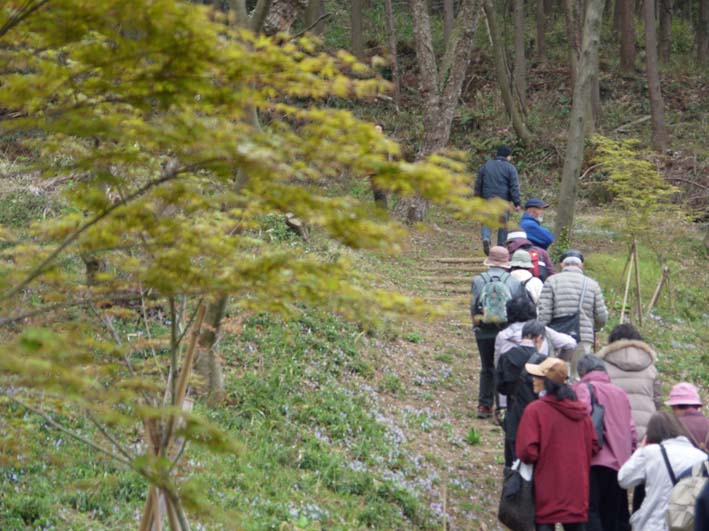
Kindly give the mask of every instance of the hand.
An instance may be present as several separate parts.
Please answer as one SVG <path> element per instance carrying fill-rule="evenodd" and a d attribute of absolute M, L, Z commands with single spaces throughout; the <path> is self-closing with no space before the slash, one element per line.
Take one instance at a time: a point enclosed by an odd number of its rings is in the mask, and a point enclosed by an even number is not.
<path fill-rule="evenodd" d="M 515 205 L 514 208 L 515 211 L 518 212 L 519 212 L 521 208 L 520 205 Z"/>

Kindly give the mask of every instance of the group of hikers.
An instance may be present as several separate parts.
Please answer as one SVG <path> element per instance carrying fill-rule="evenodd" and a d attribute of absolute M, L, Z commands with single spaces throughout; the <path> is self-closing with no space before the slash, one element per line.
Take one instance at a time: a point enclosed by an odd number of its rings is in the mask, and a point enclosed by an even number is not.
<path fill-rule="evenodd" d="M 664 404 L 672 410 L 664 412 L 655 353 L 631 324 L 621 323 L 612 330 L 607 346 L 597 349 L 596 332 L 606 325 L 608 313 L 599 284 L 584 273 L 584 255 L 575 249 L 562 252 L 557 273 L 546 249 L 554 242 L 554 235 L 542 225 L 546 203 L 538 199 L 528 199 L 520 227 L 506 232 L 507 214 L 501 223 L 496 247 L 491 245 L 492 228 L 482 226 L 482 240 L 487 270 L 473 278 L 471 308 L 474 333 L 481 362 L 477 416 L 483 418 L 495 417 L 505 430 L 504 453 L 505 466 L 533 465 L 533 523 L 529 529 L 552 531 L 558 522 L 567 531 L 673 531 L 677 529 L 709 531 L 709 480 L 701 479 L 679 524 L 671 520 L 670 498 L 683 477 L 704 478 L 708 473 L 709 419 L 703 415 L 701 398 L 695 385 L 684 381 L 674 386 Z M 507 147 L 499 147 L 496 159 L 487 162 L 481 169 L 474 189 L 482 198 L 499 197 L 510 202 L 517 211 L 521 206 L 518 178 Z M 628 492 L 632 490 L 632 510 L 629 504 Z"/>

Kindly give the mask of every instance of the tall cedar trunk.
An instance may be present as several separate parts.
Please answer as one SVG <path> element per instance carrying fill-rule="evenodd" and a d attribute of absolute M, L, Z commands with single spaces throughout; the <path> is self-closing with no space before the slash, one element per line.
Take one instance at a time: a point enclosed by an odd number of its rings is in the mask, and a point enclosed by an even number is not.
<path fill-rule="evenodd" d="M 666 65 L 670 60 L 672 36 L 672 24 L 673 4 L 672 0 L 659 0 L 658 4 L 659 12 L 659 23 L 658 46 L 658 50 L 659 60 Z"/>
<path fill-rule="evenodd" d="M 697 23 L 696 36 L 697 63 L 701 65 L 709 65 L 709 0 L 699 0 L 699 11 Z"/>
<path fill-rule="evenodd" d="M 263 24 L 263 32 L 267 35 L 274 35 L 279 32 L 285 32 L 289 31 L 295 21 L 307 8 L 308 4 L 308 0 L 272 0 L 268 13 Z"/>
<path fill-rule="evenodd" d="M 577 81 L 574 90 L 563 170 L 559 195 L 559 204 L 555 229 L 557 240 L 563 245 L 569 245 L 574 220 L 575 204 L 578 191 L 578 179 L 584 156 L 584 147 L 586 126 L 584 122 L 587 118 L 585 110 L 586 102 L 590 99 L 593 77 L 598 64 L 598 53 L 603 12 L 604 0 L 587 0 L 583 28 L 583 34 Z"/>
<path fill-rule="evenodd" d="M 646 53 L 646 71 L 651 111 L 652 133 L 652 142 L 654 147 L 659 150 L 665 150 L 668 143 L 668 137 L 665 123 L 664 112 L 664 103 L 662 94 L 658 69 L 658 59 L 655 12 L 655 2 L 651 0 L 645 0 L 644 5 L 645 37 Z"/>
<path fill-rule="evenodd" d="M 495 8 L 492 0 L 484 0 L 483 4 L 486 17 L 488 24 L 489 36 L 492 43 L 493 57 L 495 65 L 496 76 L 506 110 L 511 120 L 516 133 L 522 142 L 530 145 L 533 141 L 533 135 L 529 130 L 516 104 L 511 91 L 508 71 L 505 60 L 504 45 L 498 26 Z"/>
<path fill-rule="evenodd" d="M 306 28 L 313 27 L 312 32 L 317 35 L 322 36 L 325 28 L 324 21 L 317 22 L 324 13 L 323 0 L 309 0 L 307 8 L 304 15 L 304 24 Z"/>
<path fill-rule="evenodd" d="M 362 13 L 363 8 L 362 4 L 362 0 L 351 0 L 351 40 L 352 52 L 358 59 L 363 60 L 364 58 L 364 44 L 362 22 L 363 24 Z"/>
<path fill-rule="evenodd" d="M 392 83 L 394 87 L 394 101 L 397 111 L 399 110 L 401 97 L 399 68 L 398 63 L 397 40 L 397 35 L 395 26 L 393 13 L 392 0 L 384 0 L 385 6 L 387 31 L 388 35 L 389 50 L 392 75 Z"/>
<path fill-rule="evenodd" d="M 536 25 L 537 47 L 537 58 L 540 62 L 545 61 L 546 57 L 546 15 L 544 11 L 544 0 L 537 0 L 536 7 Z"/>
<path fill-rule="evenodd" d="M 515 33 L 514 40 L 514 61 L 513 74 L 514 86 L 522 108 L 526 109 L 527 75 L 527 69 L 525 53 L 525 25 L 524 0 L 514 0 L 514 29 Z"/>
<path fill-rule="evenodd" d="M 453 30 L 455 17 L 454 8 L 454 0 L 443 0 L 443 8 L 444 30 L 444 39 L 447 44 L 451 36 Z"/>
<path fill-rule="evenodd" d="M 422 159 L 447 145 L 450 135 L 453 120 L 470 59 L 481 0 L 462 0 L 454 29 L 443 56 L 439 70 L 435 55 L 427 0 L 411 0 L 415 47 L 418 61 L 420 86 L 424 101 L 424 137 L 417 158 Z M 412 198 L 403 198 L 396 206 L 396 212 L 410 223 L 423 221 L 428 208 L 427 202 L 421 196 Z"/>
<path fill-rule="evenodd" d="M 630 73 L 634 71 L 636 57 L 635 12 L 634 8 L 635 0 L 615 0 L 620 7 L 620 64 L 621 70 Z"/>

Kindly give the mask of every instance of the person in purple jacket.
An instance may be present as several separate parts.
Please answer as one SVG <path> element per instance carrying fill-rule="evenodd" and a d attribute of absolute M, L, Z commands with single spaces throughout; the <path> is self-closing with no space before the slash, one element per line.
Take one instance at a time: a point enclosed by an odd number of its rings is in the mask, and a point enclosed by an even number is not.
<path fill-rule="evenodd" d="M 671 391 L 668 400 L 665 404 L 671 407 L 674 414 L 686 428 L 695 447 L 705 451 L 709 450 L 709 419 L 703 415 L 701 411 L 702 403 L 696 387 L 690 383 L 682 382 L 674 386 Z"/>
<path fill-rule="evenodd" d="M 587 525 L 587 531 L 619 531 L 628 529 L 629 523 L 627 492 L 619 487 L 617 478 L 619 469 L 631 456 L 637 445 L 635 425 L 633 421 L 630 402 L 626 392 L 611 382 L 602 360 L 591 354 L 582 356 L 578 363 L 578 372 L 581 380 L 573 386 L 580 402 L 585 403 L 590 414 L 592 406 L 591 391 L 595 396 L 597 403 L 605 408 L 604 421 L 604 440 L 601 450 L 591 459 L 589 519 Z"/>

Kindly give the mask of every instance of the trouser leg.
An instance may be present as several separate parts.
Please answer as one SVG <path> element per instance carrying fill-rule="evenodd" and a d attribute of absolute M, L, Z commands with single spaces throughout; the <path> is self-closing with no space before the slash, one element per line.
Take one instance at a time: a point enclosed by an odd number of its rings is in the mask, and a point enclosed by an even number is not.
<path fill-rule="evenodd" d="M 591 466 L 589 477 L 590 491 L 588 522 L 588 531 L 604 531 L 601 515 L 603 509 L 602 504 L 602 500 L 603 478 L 601 468 L 603 467 Z"/>
<path fill-rule="evenodd" d="M 619 486 L 617 478 L 617 471 L 606 467 L 591 467 L 598 468 L 601 475 L 601 501 L 600 512 L 602 527 L 602 531 L 624 531 L 628 528 L 627 511 L 627 492 Z"/>
<path fill-rule="evenodd" d="M 508 210 L 504 214 L 501 219 L 502 226 L 498 229 L 497 238 L 497 245 L 501 246 L 505 246 L 508 230 L 507 230 L 510 214 Z"/>
<path fill-rule="evenodd" d="M 564 523 L 566 524 L 562 524 L 564 531 L 585 531 L 588 529 L 586 523 Z"/>
<path fill-rule="evenodd" d="M 481 229 L 481 239 L 484 240 L 490 241 L 492 236 L 492 228 L 488 226 L 482 224 Z"/>
<path fill-rule="evenodd" d="M 484 337 L 480 338 L 476 336 L 476 340 L 479 352 L 481 366 L 479 388 L 479 406 L 493 407 L 495 387 L 494 380 L 494 352 L 495 336 L 488 338 Z"/>

